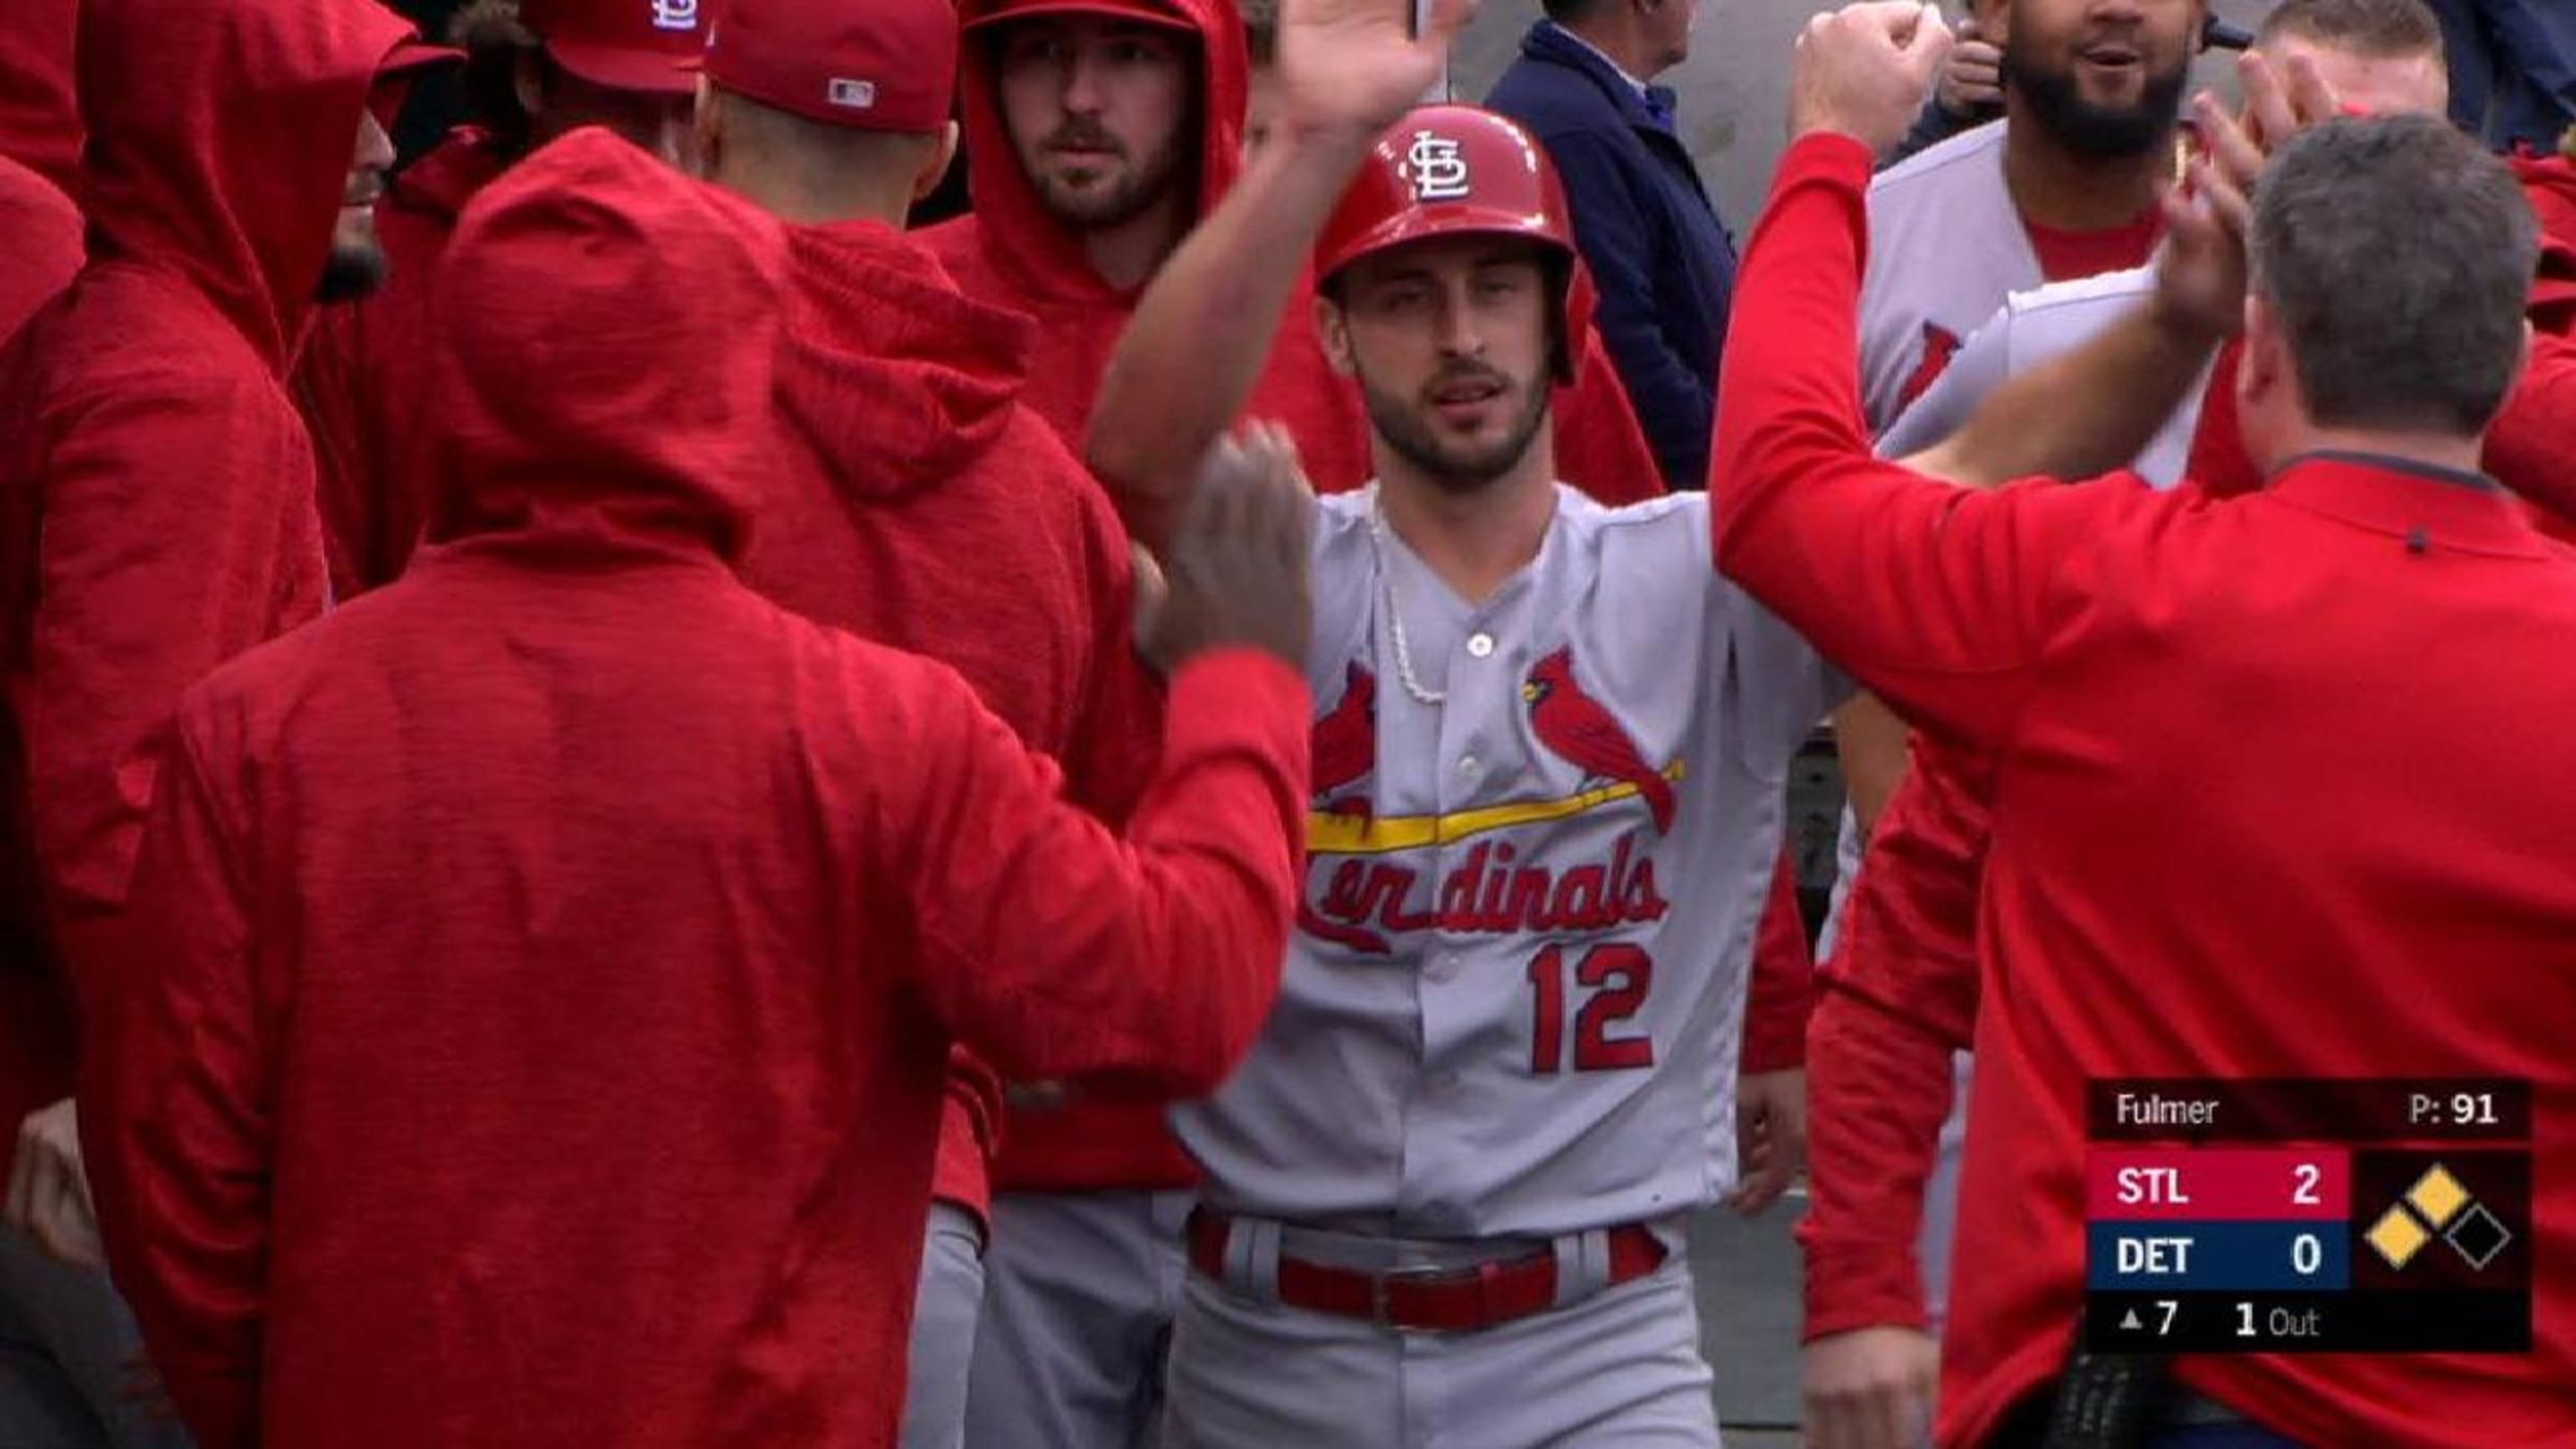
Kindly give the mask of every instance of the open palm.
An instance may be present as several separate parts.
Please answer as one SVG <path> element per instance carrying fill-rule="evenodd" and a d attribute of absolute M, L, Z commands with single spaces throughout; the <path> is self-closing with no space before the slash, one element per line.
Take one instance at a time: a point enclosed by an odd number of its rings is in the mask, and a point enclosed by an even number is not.
<path fill-rule="evenodd" d="M 1433 0 L 1421 36 L 1409 33 L 1413 0 L 1282 0 L 1275 47 L 1287 118 L 1293 126 L 1358 132 L 1373 136 L 1395 122 L 1440 80 L 1454 36 L 1476 7 L 1476 0 Z"/>

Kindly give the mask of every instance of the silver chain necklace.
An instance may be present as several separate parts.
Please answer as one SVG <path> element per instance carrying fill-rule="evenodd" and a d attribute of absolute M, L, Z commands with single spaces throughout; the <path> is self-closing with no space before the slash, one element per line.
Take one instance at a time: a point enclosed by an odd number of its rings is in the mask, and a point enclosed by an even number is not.
<path fill-rule="evenodd" d="M 1373 550 L 1381 578 L 1399 680 L 1408 695 L 1421 704 L 1437 707 L 1445 703 L 1446 690 L 1434 691 L 1418 682 L 1410 656 L 1409 643 L 1398 602 L 1396 584 L 1390 567 L 1387 534 L 1380 495 L 1372 488 L 1368 520 Z"/>

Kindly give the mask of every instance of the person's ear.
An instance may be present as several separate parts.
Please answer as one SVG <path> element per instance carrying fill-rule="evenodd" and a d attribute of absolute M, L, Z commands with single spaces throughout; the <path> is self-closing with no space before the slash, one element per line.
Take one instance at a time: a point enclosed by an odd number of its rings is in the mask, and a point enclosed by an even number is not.
<path fill-rule="evenodd" d="M 1346 315 L 1343 308 L 1319 292 L 1314 300 L 1314 321 L 1323 353 L 1334 375 L 1345 378 L 1356 377 L 1357 371 L 1349 335 Z"/>
<path fill-rule="evenodd" d="M 2245 326 L 2238 380 L 2238 399 L 2241 410 L 2249 412 L 2273 398 L 2285 383 L 2292 381 L 2292 364 L 2274 313 L 2261 296 L 2249 293 L 2245 303 Z"/>
<path fill-rule="evenodd" d="M 960 129 L 957 121 L 951 120 L 937 133 L 936 143 L 922 170 L 915 176 L 910 198 L 916 204 L 926 199 L 938 188 L 954 161 L 960 141 Z"/>

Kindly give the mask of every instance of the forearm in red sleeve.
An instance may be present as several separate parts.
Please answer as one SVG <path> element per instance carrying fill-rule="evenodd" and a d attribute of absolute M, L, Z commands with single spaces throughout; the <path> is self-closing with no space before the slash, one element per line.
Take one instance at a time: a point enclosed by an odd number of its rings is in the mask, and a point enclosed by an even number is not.
<path fill-rule="evenodd" d="M 1878 1325 L 1922 1326 L 1926 1319 L 1918 1245 L 1926 1190 L 1951 1096 L 1953 1052 L 1970 1046 L 1979 992 L 1974 934 L 1976 901 L 1988 821 L 1983 792 L 1991 782 L 1974 763 L 1930 752 L 1917 762 L 1883 814 L 1850 899 L 1834 959 L 1825 970 L 1809 1043 L 1811 1213 L 1800 1232 L 1807 1251 L 1807 1337 Z"/>
<path fill-rule="evenodd" d="M 1718 565 L 1910 722 L 1972 743 L 1999 741 L 2020 706 L 2023 669 L 2040 647 L 2044 594 L 2059 559 L 2081 541 L 2101 537 L 2113 512 L 2145 501 L 2143 490 L 2012 485 L 1991 492 L 1960 489 L 1874 458 L 1863 418 L 1854 353 L 1870 159 L 1865 146 L 1827 135 L 1800 140 L 1782 158 L 1771 200 L 1749 247 L 1721 377 L 1711 490 Z"/>
<path fill-rule="evenodd" d="M 1804 1063 L 1809 1016 L 1814 1004 L 1813 962 L 1797 898 L 1793 851 L 1783 842 L 1753 944 L 1741 1072 L 1750 1075 L 1797 1068 Z"/>
<path fill-rule="evenodd" d="M 1212 1090 L 1250 1048 L 1275 997 L 1303 852 L 1310 701 L 1302 675 L 1271 656 L 1235 648 L 1195 659 L 1175 675 L 1160 767 L 1121 838 L 1056 795 L 1053 767 L 1027 751 L 952 678 L 917 696 L 908 735 L 918 743 L 891 814 L 880 822 L 881 862 L 919 912 L 924 994 L 968 1045 L 1014 1081 L 1107 1073 L 1189 1096 Z"/>
<path fill-rule="evenodd" d="M 267 1079 L 272 1048 L 262 1032 L 277 1003 L 262 1003 L 253 977 L 244 901 L 252 894 L 227 821 L 234 818 L 187 739 L 168 748 L 147 842 L 137 866 L 126 923 L 133 947 L 95 963 L 82 982 L 89 1031 L 80 1091 L 82 1139 L 103 1238 L 118 1286 L 136 1314 L 154 1368 L 201 1449 L 246 1449 L 258 1443 L 270 1159 Z"/>
<path fill-rule="evenodd" d="M 33 838 L 66 963 L 75 975 L 110 951 L 152 790 L 154 753 L 180 696 L 219 663 L 320 610 L 322 562 L 312 508 L 309 453 L 290 433 L 294 415 L 279 400 L 250 391 L 181 380 L 160 391 L 125 394 L 86 410 L 55 450 L 46 480 L 31 665 L 22 702 Z"/>
<path fill-rule="evenodd" d="M 2563 520 L 2576 520 L 2576 344 L 2554 337 L 2536 336 L 2525 373 L 2486 437 L 2485 462 L 2488 471 L 2519 496 Z"/>

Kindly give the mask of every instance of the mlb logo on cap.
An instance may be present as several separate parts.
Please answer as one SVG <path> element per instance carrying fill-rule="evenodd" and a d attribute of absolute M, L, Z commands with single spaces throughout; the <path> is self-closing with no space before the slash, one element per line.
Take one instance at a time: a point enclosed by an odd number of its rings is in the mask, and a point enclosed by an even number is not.
<path fill-rule="evenodd" d="M 933 133 L 950 121 L 957 63 L 959 27 L 954 0 L 722 0 L 719 43 L 710 44 L 703 63 L 706 78 L 723 91 L 821 124 L 904 133 Z M 709 0 L 655 0 L 664 4 L 706 5 Z"/>
<path fill-rule="evenodd" d="M 652 22 L 655 27 L 662 30 L 693 31 L 697 28 L 699 15 L 699 0 L 651 0 Z"/>

